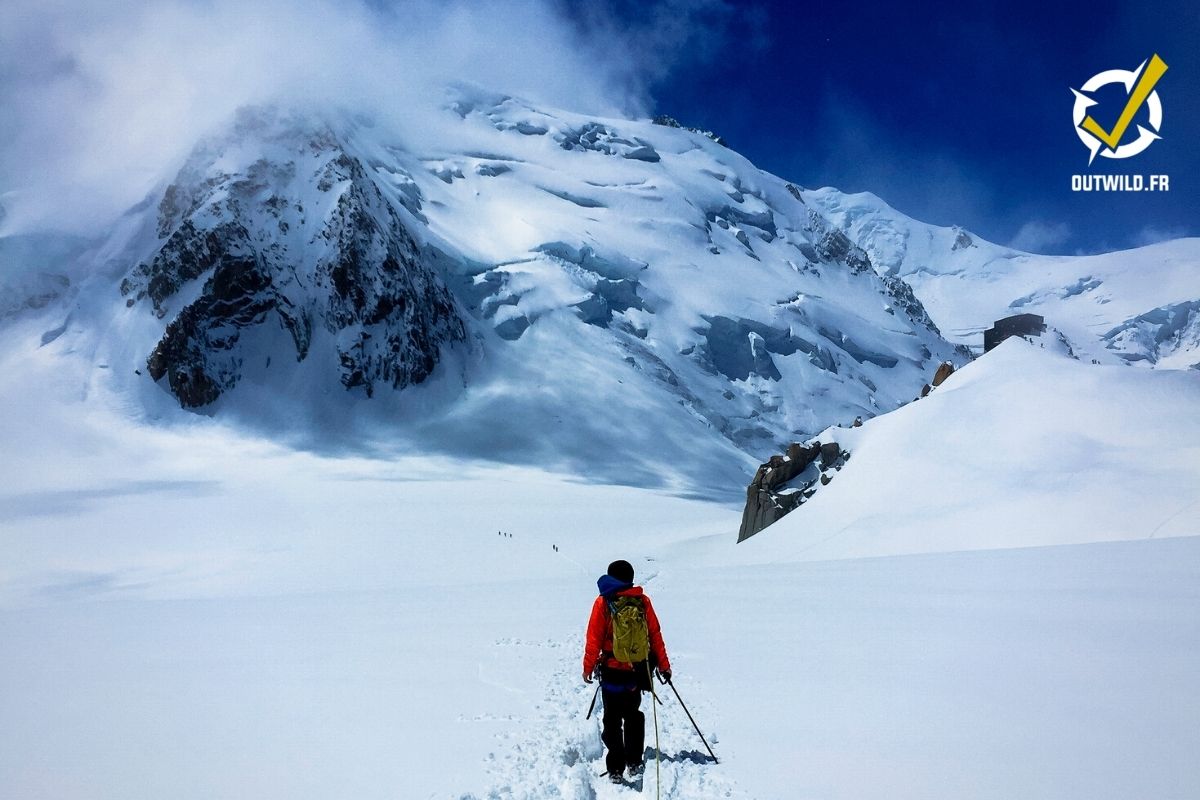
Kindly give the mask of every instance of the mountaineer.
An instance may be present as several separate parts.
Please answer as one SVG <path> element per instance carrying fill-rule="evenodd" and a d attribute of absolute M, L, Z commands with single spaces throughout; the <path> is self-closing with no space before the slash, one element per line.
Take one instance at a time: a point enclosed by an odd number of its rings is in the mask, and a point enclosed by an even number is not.
<path fill-rule="evenodd" d="M 671 668 L 658 621 L 650 600 L 641 587 L 633 585 L 634 569 L 628 561 L 618 560 L 610 563 L 606 574 L 597 579 L 599 595 L 593 604 L 587 630 L 583 663 L 583 680 L 589 684 L 599 677 L 604 709 L 602 739 L 607 748 L 606 761 L 607 773 L 613 783 L 621 783 L 627 767 L 632 778 L 640 775 L 644 768 L 645 717 L 640 710 L 641 693 L 652 689 L 652 670 L 657 670 L 660 680 L 670 682 Z"/>

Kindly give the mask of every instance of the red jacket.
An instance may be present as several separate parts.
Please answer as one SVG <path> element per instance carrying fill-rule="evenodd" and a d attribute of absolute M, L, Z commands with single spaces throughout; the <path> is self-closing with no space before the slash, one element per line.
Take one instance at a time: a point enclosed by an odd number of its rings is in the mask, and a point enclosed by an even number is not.
<path fill-rule="evenodd" d="M 612 623 L 606 597 L 602 595 L 596 598 L 592 608 L 587 630 L 585 648 L 583 659 L 583 674 L 590 677 L 603 655 L 606 665 L 613 668 L 633 671 L 633 664 L 617 661 L 612 655 Z M 670 672 L 671 667 L 662 636 L 659 622 L 649 597 L 644 594 L 642 587 L 636 586 L 617 592 L 615 596 L 639 596 L 643 598 L 649 637 L 649 645 L 658 670 Z"/>

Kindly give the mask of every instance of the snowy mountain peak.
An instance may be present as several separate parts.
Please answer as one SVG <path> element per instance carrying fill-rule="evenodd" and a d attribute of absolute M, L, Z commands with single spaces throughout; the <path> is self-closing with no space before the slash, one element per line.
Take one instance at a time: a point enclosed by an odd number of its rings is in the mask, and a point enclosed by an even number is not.
<path fill-rule="evenodd" d="M 435 136 L 411 137 L 365 116 L 246 109 L 223 134 L 202 141 L 162 191 L 132 210 L 90 256 L 89 315 L 76 315 L 57 347 L 120 366 L 105 383 L 155 409 L 164 389 L 180 404 L 312 439 L 336 434 L 341 447 L 349 420 L 368 439 L 521 462 L 551 463 L 619 482 L 735 488 L 764 453 L 835 423 L 890 410 L 913 398 L 936 363 L 970 357 L 945 339 L 903 277 L 879 274 L 866 250 L 795 186 L 763 172 L 707 134 L 644 120 L 600 118 L 551 109 L 472 87 L 453 88 Z"/>
<path fill-rule="evenodd" d="M 398 388 L 422 382 L 434 371 L 443 345 L 466 340 L 466 328 L 449 291 L 428 264 L 393 204 L 386 199 L 364 165 L 329 127 L 266 111 L 243 111 L 229 136 L 201 145 L 162 194 L 155 221 L 156 251 L 132 269 L 120 286 L 128 304 L 148 303 L 159 318 L 172 318 L 147 361 L 152 379 L 164 379 L 184 406 L 205 406 L 236 385 L 253 360 L 305 361 L 314 347 L 346 388 L 362 387 L 369 396 L 378 384 Z M 282 329 L 290 340 L 288 347 L 275 334 Z"/>

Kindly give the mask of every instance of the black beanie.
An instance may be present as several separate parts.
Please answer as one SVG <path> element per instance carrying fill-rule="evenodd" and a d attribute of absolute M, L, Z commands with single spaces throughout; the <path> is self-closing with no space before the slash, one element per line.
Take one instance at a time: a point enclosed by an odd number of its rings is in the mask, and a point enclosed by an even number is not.
<path fill-rule="evenodd" d="M 627 583 L 632 584 L 634 579 L 634 568 L 630 563 L 624 560 L 618 560 L 613 562 L 608 566 L 607 575 L 617 580 Z"/>

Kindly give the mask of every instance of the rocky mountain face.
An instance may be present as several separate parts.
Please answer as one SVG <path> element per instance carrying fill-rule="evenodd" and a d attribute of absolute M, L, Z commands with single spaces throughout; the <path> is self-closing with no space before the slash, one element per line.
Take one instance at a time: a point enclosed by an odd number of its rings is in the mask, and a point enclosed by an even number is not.
<path fill-rule="evenodd" d="M 166 391 L 182 406 L 280 430 L 293 418 L 305 438 L 347 435 L 329 422 L 353 408 L 358 431 L 420 450 L 560 467 L 604 480 L 730 493 L 767 453 L 847 419 L 872 416 L 910 401 L 936 363 L 968 356 L 945 339 L 904 277 L 887 273 L 799 187 L 762 172 L 711 135 L 662 122 L 605 119 L 536 107 L 515 98 L 460 86 L 428 120 L 440 133 L 415 142 L 367 115 L 244 110 L 226 132 L 201 143 L 164 187 L 130 212 L 72 274 L 88 277 L 64 296 L 46 293 L 46 326 L 61 353 L 88 353 L 107 370 L 108 386 L 156 407 Z"/>
<path fill-rule="evenodd" d="M 184 407 L 206 406 L 239 383 L 247 357 L 306 360 L 316 336 L 333 342 L 331 369 L 346 389 L 362 388 L 369 396 L 380 386 L 398 389 L 424 381 L 437 365 L 442 347 L 466 340 L 466 327 L 452 295 L 424 256 L 394 207 L 386 200 L 364 166 L 330 128 L 278 117 L 274 112 L 244 112 L 229 136 L 200 146 L 162 195 L 156 210 L 157 249 L 129 272 L 119 288 L 128 305 L 147 304 L 157 317 L 170 320 L 146 362 L 152 379 L 165 381 Z M 286 331 L 290 346 L 285 352 L 249 353 L 244 343 L 260 327 Z M 236 147 L 241 163 L 228 157 Z"/>

